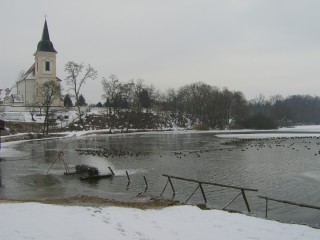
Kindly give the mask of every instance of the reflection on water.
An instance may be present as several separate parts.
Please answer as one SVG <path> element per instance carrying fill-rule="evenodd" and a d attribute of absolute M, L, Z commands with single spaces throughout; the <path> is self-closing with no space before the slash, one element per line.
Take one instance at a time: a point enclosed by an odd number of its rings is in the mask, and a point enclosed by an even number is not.
<path fill-rule="evenodd" d="M 258 193 L 246 193 L 254 215 L 264 217 L 265 201 L 256 195 L 264 195 L 276 198 L 317 205 L 320 198 L 318 187 L 320 183 L 320 140 L 316 138 L 307 139 L 303 138 L 258 140 L 225 145 L 225 139 L 219 138 L 210 133 L 154 133 L 152 134 L 106 135 L 68 139 L 26 142 L 6 147 L 1 150 L 1 157 L 0 166 L 2 187 L 0 189 L 0 197 L 26 199 L 88 195 L 124 200 L 137 199 L 137 194 L 143 192 L 145 188 L 144 175 L 148 182 L 148 189 L 146 194 L 159 195 L 166 184 L 165 174 L 212 182 L 259 189 Z M 49 175 L 45 175 L 50 165 L 57 157 L 62 149 L 66 160 L 72 170 L 76 164 L 87 164 L 97 167 L 104 174 L 109 172 L 108 166 L 112 168 L 116 175 L 113 179 L 103 179 L 99 181 L 89 182 L 80 181 L 77 176 L 65 176 L 62 162 L 57 161 L 50 170 Z M 270 202 L 268 216 L 285 221 L 305 222 L 316 224 L 320 224 L 320 212 L 316 210 L 311 210 Z M 208 202 L 208 206 L 221 208 L 237 195 L 239 191 L 209 186 L 204 186 Z M 191 183 L 173 180 L 176 191 L 175 200 L 186 201 L 197 186 Z M 96 150 L 104 148 L 120 150 L 129 153 L 119 156 L 81 155 L 77 150 L 92 149 Z M 243 200 L 240 196 L 229 208 L 242 211 L 247 210 Z M 202 193 L 198 190 L 195 195 L 190 198 L 190 203 L 203 203 Z M 171 199 L 172 193 L 168 187 L 163 195 Z M 129 173 L 131 180 L 129 186 L 126 171 Z"/>
<path fill-rule="evenodd" d="M 22 185 L 32 186 L 37 188 L 46 187 L 61 183 L 59 179 L 55 176 L 51 175 L 35 174 L 31 175 L 29 175 L 23 176 L 19 178 L 19 183 Z"/>

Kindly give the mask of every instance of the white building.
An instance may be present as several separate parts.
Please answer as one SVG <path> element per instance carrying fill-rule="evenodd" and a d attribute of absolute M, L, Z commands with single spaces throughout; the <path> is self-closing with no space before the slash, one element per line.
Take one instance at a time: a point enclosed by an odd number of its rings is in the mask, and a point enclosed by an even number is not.
<path fill-rule="evenodd" d="M 37 46 L 37 50 L 34 54 L 35 60 L 34 64 L 28 69 L 21 79 L 16 84 L 16 91 L 13 92 L 13 89 L 6 91 L 6 96 L 4 99 L 4 104 L 8 104 L 14 106 L 26 106 L 34 104 L 38 102 L 41 97 L 41 90 L 44 83 L 51 81 L 55 82 L 59 88 L 60 92 L 55 97 L 52 106 L 63 106 L 63 100 L 61 96 L 61 88 L 60 85 L 61 81 L 56 75 L 56 56 L 57 52 L 54 48 L 53 44 L 50 40 L 49 33 L 47 25 L 47 21 L 45 20 L 42 37 Z"/>

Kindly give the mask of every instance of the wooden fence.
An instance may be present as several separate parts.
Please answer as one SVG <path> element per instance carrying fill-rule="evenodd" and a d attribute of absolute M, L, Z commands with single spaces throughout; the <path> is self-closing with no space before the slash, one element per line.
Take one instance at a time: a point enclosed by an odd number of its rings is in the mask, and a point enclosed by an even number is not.
<path fill-rule="evenodd" d="M 320 207 L 318 206 L 311 205 L 303 203 L 298 203 L 293 201 L 283 200 L 272 198 L 271 198 L 267 196 L 258 196 L 258 197 L 266 200 L 265 217 L 268 218 L 268 202 L 269 200 L 272 201 L 278 202 L 286 204 L 294 205 L 296 206 L 303 207 L 307 208 L 320 210 Z"/>
<path fill-rule="evenodd" d="M 206 204 L 207 202 L 207 198 L 205 192 L 203 188 L 203 185 L 208 185 L 226 188 L 228 188 L 240 190 L 240 193 L 238 194 L 221 209 L 225 210 L 233 201 L 235 201 L 241 194 L 243 198 L 247 208 L 248 212 L 251 212 L 250 206 L 246 196 L 245 191 L 252 191 L 256 192 L 259 190 L 249 188 L 234 186 L 217 183 L 201 181 L 174 176 L 172 176 L 164 174 L 165 175 L 162 176 L 167 177 L 167 182 L 160 196 L 162 196 L 166 189 L 169 183 L 173 192 L 173 196 L 174 196 L 176 192 L 174 187 L 173 184 L 172 179 L 196 183 L 199 184 L 186 201 L 187 203 L 199 188 Z"/>

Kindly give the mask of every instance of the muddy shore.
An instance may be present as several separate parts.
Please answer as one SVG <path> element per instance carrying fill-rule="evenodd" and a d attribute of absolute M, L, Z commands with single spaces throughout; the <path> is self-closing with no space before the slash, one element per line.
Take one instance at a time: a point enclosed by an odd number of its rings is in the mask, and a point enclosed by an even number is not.
<path fill-rule="evenodd" d="M 111 206 L 124 207 L 143 209 L 152 209 L 168 207 L 172 206 L 183 205 L 177 201 L 168 200 L 156 197 L 145 197 L 138 201 L 122 201 L 111 199 L 99 198 L 99 197 L 80 195 L 82 196 L 78 196 L 63 198 L 37 199 L 20 200 L 14 199 L 0 199 L 0 203 L 14 203 L 35 202 L 47 204 L 63 205 L 70 206 L 77 206 L 100 207 Z"/>

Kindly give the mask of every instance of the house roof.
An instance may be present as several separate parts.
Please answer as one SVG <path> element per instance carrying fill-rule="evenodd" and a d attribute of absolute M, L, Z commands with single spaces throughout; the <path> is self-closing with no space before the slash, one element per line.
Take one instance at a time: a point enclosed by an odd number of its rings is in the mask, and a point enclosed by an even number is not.
<path fill-rule="evenodd" d="M 54 48 L 52 42 L 51 43 L 49 33 L 47 25 L 47 21 L 45 20 L 42 36 L 42 37 L 37 46 L 37 53 L 38 51 L 49 52 L 53 52 L 57 53 L 57 52 Z"/>

